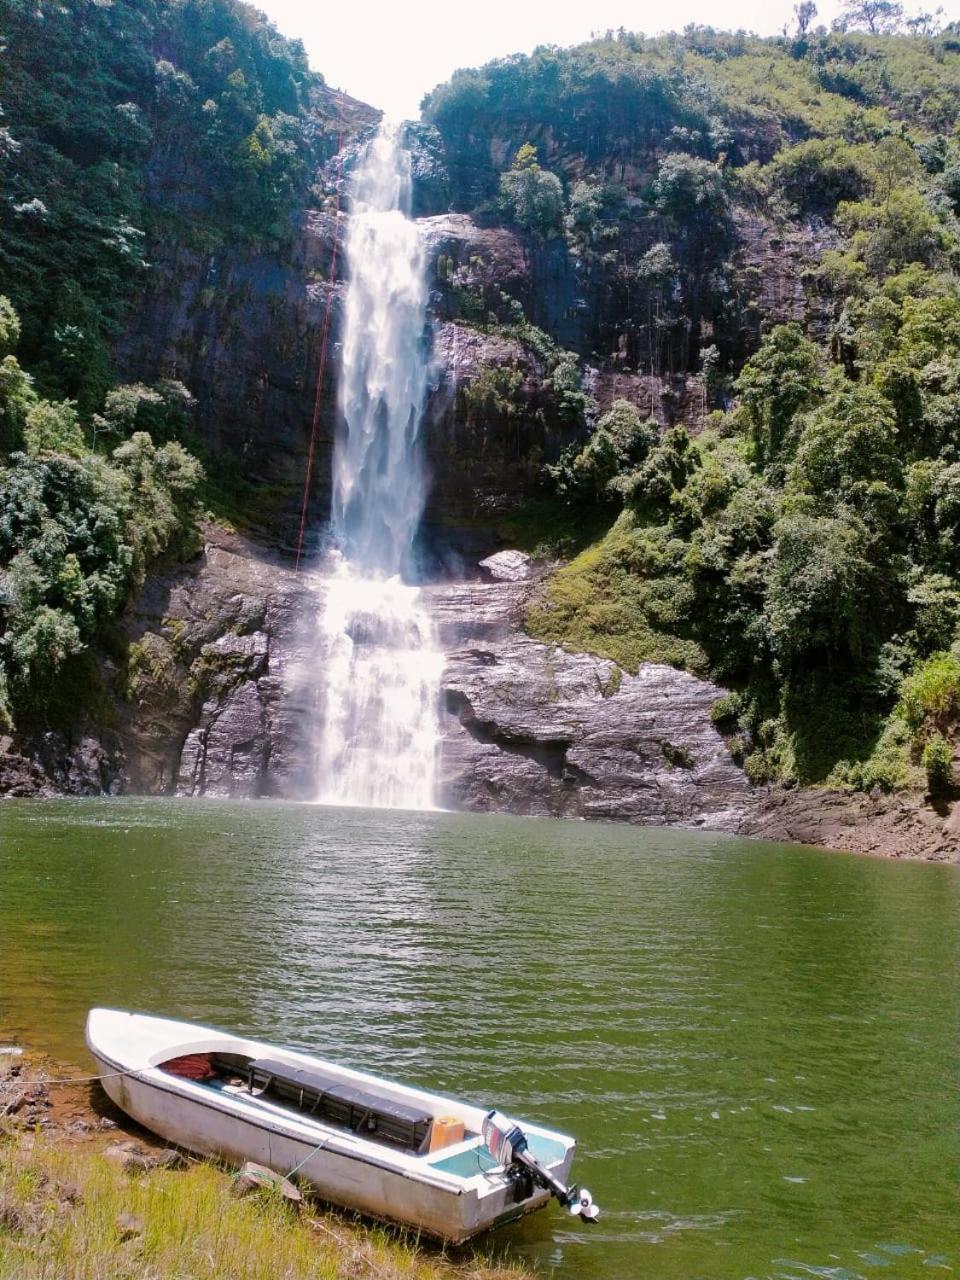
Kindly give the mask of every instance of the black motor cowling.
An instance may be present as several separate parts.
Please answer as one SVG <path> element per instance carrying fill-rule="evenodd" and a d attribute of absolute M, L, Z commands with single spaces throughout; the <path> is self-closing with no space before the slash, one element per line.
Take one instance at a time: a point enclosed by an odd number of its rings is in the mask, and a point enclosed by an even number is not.
<path fill-rule="evenodd" d="M 599 1209 L 588 1190 L 575 1185 L 567 1187 L 535 1159 L 529 1150 L 527 1137 L 519 1126 L 494 1110 L 485 1115 L 482 1130 L 483 1141 L 495 1159 L 506 1168 L 519 1170 L 535 1184 L 549 1191 L 573 1216 L 578 1216 L 586 1223 L 595 1223 L 599 1217 Z"/>

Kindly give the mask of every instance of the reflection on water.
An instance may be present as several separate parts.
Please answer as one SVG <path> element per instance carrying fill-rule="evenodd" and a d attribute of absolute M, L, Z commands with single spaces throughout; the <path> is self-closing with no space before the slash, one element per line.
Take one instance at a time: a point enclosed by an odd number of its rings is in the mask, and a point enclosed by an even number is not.
<path fill-rule="evenodd" d="M 798 1278 L 917 1277 L 960 1267 L 956 1195 L 960 1181 L 957 920 L 960 878 L 952 868 L 903 865 L 687 833 L 436 813 L 396 813 L 260 804 L 96 800 L 9 804 L 0 808 L 0 1040 L 34 1044 L 80 1063 L 85 1009 L 96 1001 L 195 1019 L 306 1048 L 568 1129 L 581 1141 L 576 1169 L 605 1211 L 593 1231 L 550 1211 L 498 1235 L 495 1246 L 577 1280 Z"/>

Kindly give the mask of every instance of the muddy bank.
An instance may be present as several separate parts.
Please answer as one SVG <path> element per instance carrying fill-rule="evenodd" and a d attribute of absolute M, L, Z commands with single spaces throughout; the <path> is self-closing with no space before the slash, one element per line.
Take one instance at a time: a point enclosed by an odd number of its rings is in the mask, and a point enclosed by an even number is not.
<path fill-rule="evenodd" d="M 786 789 L 771 786 L 759 798 L 756 810 L 742 823 L 740 834 L 767 839 L 782 840 L 838 850 L 895 858 L 960 864 L 960 804 L 946 805 L 941 810 L 934 808 L 920 791 L 870 795 L 815 788 Z"/>

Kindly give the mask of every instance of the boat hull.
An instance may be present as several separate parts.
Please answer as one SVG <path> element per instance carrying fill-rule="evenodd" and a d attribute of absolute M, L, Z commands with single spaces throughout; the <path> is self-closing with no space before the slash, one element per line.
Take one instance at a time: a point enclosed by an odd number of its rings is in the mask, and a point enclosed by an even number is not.
<path fill-rule="evenodd" d="M 144 1127 L 183 1149 L 238 1165 L 250 1159 L 282 1174 L 295 1170 L 327 1202 L 408 1227 L 445 1243 L 460 1244 L 487 1230 L 544 1207 L 550 1195 L 539 1188 L 518 1201 L 516 1183 L 494 1170 L 489 1176 L 460 1179 L 411 1168 L 386 1167 L 369 1142 L 358 1140 L 352 1150 L 343 1150 L 341 1139 L 319 1133 L 297 1135 L 283 1116 L 245 1116 L 215 1091 L 189 1086 L 154 1069 L 131 1070 L 128 1063 L 115 1059 L 87 1038 L 106 1092 L 117 1106 Z M 559 1178 L 566 1180 L 573 1153 L 572 1145 L 563 1159 L 552 1167 Z"/>

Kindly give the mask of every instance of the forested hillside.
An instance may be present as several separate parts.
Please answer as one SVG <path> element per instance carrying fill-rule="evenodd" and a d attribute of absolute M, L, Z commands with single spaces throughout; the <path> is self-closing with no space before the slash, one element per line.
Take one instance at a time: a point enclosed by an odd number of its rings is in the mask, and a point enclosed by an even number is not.
<path fill-rule="evenodd" d="M 924 782 L 941 794 L 953 784 L 960 702 L 960 287 L 960 136 L 960 34 L 922 35 L 930 19 L 913 22 L 913 33 L 811 32 L 809 9 L 796 37 L 770 40 L 697 29 L 654 40 L 621 32 L 573 50 L 546 49 L 457 74 L 425 99 L 425 114 L 442 136 L 456 203 L 483 223 L 513 225 L 536 254 L 568 257 L 577 283 L 553 335 L 576 351 L 559 364 L 586 437 L 553 465 L 532 526 L 570 546 L 604 519 L 610 530 L 552 578 L 527 620 L 533 635 L 611 656 L 629 670 L 657 658 L 713 675 L 737 691 L 716 707 L 716 720 L 752 778 L 890 788 Z M 460 323 L 531 339 L 531 326 L 507 291 L 473 289 L 459 282 Z M 509 413 L 521 380 L 507 368 L 487 370 L 480 386 L 490 413 Z M 646 421 L 630 390 L 658 375 L 669 426 Z M 612 371 L 627 395 L 598 406 L 590 393 Z M 896 25 L 897 6 L 884 6 L 872 25 Z M 557 286 L 544 271 L 540 293 Z M 684 402 L 670 414 L 677 386 Z"/>
<path fill-rule="evenodd" d="M 182 252 L 213 254 L 223 246 L 278 251 L 293 238 L 291 214 L 303 204 L 321 163 L 336 149 L 338 123 L 319 76 L 309 70 L 301 45 L 283 39 L 259 12 L 231 0 L 120 0 L 116 3 L 76 0 L 53 4 L 6 0 L 0 9 L 0 519 L 0 727 L 70 723 L 100 696 L 97 670 L 87 657 L 92 640 L 108 644 L 110 623 L 157 556 L 196 545 L 195 520 L 203 482 L 192 429 L 193 391 L 174 378 L 115 386 L 113 351 L 154 277 L 155 255 Z M 222 467 L 208 450 L 212 483 Z"/>

